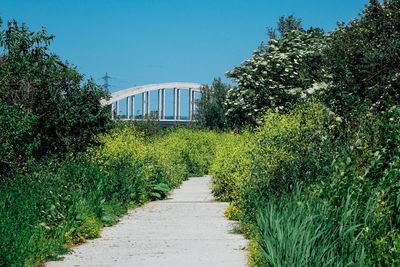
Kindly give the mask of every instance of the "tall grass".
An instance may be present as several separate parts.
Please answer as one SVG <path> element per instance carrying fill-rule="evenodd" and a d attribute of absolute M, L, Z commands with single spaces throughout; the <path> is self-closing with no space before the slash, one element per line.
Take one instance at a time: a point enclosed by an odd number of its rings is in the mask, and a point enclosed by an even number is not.
<path fill-rule="evenodd" d="M 257 225 L 259 232 L 258 244 L 259 244 L 265 265 L 277 267 L 286 266 L 364 266 L 368 265 L 365 245 L 361 240 L 363 236 L 363 229 L 367 229 L 369 222 L 368 212 L 361 222 L 357 221 L 364 212 L 360 206 L 352 206 L 350 195 L 345 199 L 340 207 L 332 211 L 329 205 L 318 200 L 305 199 L 300 194 L 282 199 L 271 198 L 268 202 L 260 203 L 260 209 L 257 214 Z M 367 209 L 371 208 L 370 204 Z"/>

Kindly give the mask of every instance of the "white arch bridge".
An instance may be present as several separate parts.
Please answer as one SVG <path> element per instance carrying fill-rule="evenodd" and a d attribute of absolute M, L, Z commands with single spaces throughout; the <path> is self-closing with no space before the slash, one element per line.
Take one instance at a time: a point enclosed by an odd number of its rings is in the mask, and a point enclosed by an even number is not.
<path fill-rule="evenodd" d="M 111 118 L 125 120 L 142 120 L 150 118 L 158 120 L 162 125 L 177 124 L 186 124 L 194 120 L 194 116 L 196 109 L 196 100 L 200 98 L 203 85 L 197 83 L 177 82 L 168 83 L 150 84 L 141 86 L 137 86 L 122 90 L 112 93 L 110 100 L 102 100 L 102 105 L 111 105 Z"/>

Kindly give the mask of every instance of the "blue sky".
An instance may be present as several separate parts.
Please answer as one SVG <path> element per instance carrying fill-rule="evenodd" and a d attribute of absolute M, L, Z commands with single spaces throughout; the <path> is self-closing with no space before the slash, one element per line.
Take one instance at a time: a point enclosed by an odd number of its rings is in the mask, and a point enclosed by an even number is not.
<path fill-rule="evenodd" d="M 102 84 L 101 78 L 106 71 L 113 77 L 111 91 L 136 85 L 159 82 L 182 81 L 210 83 L 214 77 L 223 77 L 224 73 L 248 58 L 261 42 L 266 40 L 266 28 L 275 26 L 279 16 L 292 14 L 303 19 L 304 27 L 316 26 L 329 31 L 334 29 L 337 21 L 348 21 L 358 15 L 369 0 L 210 0 L 73 0 L 1 0 L 0 15 L 4 21 L 15 19 L 20 22 L 26 22 L 32 30 L 37 30 L 44 25 L 49 32 L 57 36 L 51 50 L 76 66 L 87 77 L 92 77 Z"/>

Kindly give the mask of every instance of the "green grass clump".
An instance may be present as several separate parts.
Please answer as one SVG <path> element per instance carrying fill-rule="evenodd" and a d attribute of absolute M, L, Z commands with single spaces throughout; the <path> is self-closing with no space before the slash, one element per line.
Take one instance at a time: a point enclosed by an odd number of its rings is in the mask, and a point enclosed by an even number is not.
<path fill-rule="evenodd" d="M 345 199 L 339 210 L 331 211 L 328 204 L 308 199 L 301 201 L 304 196 L 298 195 L 282 199 L 270 199 L 268 203 L 260 203 L 260 209 L 257 214 L 257 222 L 260 238 L 257 240 L 266 266 L 368 266 L 365 244 L 362 240 L 363 236 L 363 230 L 368 224 L 368 215 L 363 222 L 358 223 L 358 217 L 365 214 L 362 208 L 350 205 L 350 198 Z"/>

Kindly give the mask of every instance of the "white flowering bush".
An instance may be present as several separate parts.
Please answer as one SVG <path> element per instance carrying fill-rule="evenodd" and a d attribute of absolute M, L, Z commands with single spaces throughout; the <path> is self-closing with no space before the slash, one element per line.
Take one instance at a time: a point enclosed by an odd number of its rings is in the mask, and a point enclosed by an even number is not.
<path fill-rule="evenodd" d="M 226 75 L 234 80 L 239 86 L 232 89 L 228 92 L 226 104 L 228 118 L 235 124 L 240 125 L 249 124 L 254 124 L 258 122 L 267 109 L 272 109 L 278 111 L 282 111 L 287 110 L 302 99 L 307 98 L 314 95 L 327 87 L 325 80 L 326 72 L 324 67 L 323 56 L 322 52 L 325 46 L 325 36 L 320 30 L 311 30 L 307 32 L 296 30 L 286 34 L 279 40 L 272 39 L 267 44 L 262 46 L 254 52 L 252 58 L 245 61 L 241 65 L 226 73 Z"/>

